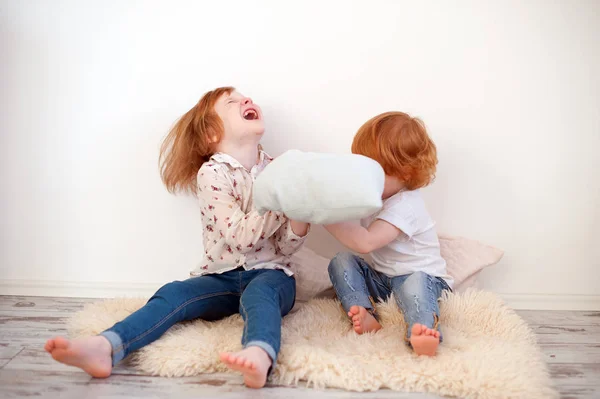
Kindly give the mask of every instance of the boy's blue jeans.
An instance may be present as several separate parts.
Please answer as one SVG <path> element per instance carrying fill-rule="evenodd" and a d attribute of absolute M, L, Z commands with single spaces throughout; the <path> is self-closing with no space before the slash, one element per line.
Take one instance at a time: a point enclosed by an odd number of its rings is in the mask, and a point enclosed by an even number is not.
<path fill-rule="evenodd" d="M 178 322 L 199 319 L 211 321 L 218 320 L 237 313 L 241 314 L 244 320 L 242 343 L 243 347 L 256 346 L 266 350 L 275 365 L 281 342 L 281 320 L 294 306 L 296 285 L 294 278 L 286 275 L 283 271 L 262 269 L 246 271 L 241 268 L 221 274 L 207 275 L 169 283 L 158 290 L 145 306 L 101 334 L 108 339 L 112 346 L 113 367 L 130 353 L 155 341 L 172 326 Z"/>
<path fill-rule="evenodd" d="M 396 301 L 403 313 L 408 326 L 406 339 L 410 338 L 412 328 L 415 323 L 419 323 L 434 329 L 438 329 L 439 311 L 438 300 L 444 290 L 451 290 L 442 278 L 436 277 L 420 272 L 394 277 L 389 277 L 372 269 L 366 261 L 352 253 L 340 253 L 333 258 L 329 265 L 329 275 L 338 297 L 347 313 L 351 306 L 359 305 L 374 313 L 373 298 L 377 301 L 387 300 L 393 292 Z"/>

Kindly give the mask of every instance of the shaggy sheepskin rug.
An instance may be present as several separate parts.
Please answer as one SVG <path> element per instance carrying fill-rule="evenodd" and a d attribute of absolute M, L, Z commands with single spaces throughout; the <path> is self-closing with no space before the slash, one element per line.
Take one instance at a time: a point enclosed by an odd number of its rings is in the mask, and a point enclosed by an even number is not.
<path fill-rule="evenodd" d="M 401 391 L 426 392 L 450 396 L 474 398 L 557 398 L 551 382 L 534 334 L 523 320 L 493 293 L 471 290 L 463 293 L 449 294 L 441 301 L 441 328 L 445 337 L 435 358 L 417 357 L 403 340 L 406 328 L 401 313 L 392 299 L 377 308 L 384 328 L 375 334 L 356 335 L 338 301 L 331 299 L 314 299 L 286 317 L 282 327 L 282 346 L 278 363 L 269 382 L 281 385 L 294 385 L 302 380 L 317 388 L 331 387 L 355 391 L 372 391 L 384 388 Z M 191 376 L 203 373 L 225 372 L 229 371 L 218 359 L 219 352 L 239 350 L 243 323 L 239 314 L 217 322 L 194 321 L 176 325 L 157 341 L 131 355 L 129 360 L 135 367 L 147 373 L 168 377 Z M 145 299 L 111 299 L 89 305 L 70 320 L 70 332 L 73 337 L 97 334 L 141 307 L 145 303 Z"/>

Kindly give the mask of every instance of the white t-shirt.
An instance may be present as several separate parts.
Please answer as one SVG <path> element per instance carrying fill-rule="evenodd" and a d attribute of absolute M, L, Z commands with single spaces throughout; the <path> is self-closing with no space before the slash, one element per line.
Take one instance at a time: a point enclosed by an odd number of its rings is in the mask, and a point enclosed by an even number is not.
<path fill-rule="evenodd" d="M 433 276 L 442 277 L 451 288 L 454 280 L 447 273 L 445 260 L 441 257 L 440 246 L 434 223 L 427 211 L 419 190 L 412 191 L 402 191 L 385 200 L 380 211 L 361 221 L 361 225 L 366 228 L 377 219 L 383 220 L 397 227 L 402 233 L 389 244 L 370 253 L 373 261 L 373 268 L 379 272 L 391 277 L 409 274 L 417 271 L 421 271 Z"/>

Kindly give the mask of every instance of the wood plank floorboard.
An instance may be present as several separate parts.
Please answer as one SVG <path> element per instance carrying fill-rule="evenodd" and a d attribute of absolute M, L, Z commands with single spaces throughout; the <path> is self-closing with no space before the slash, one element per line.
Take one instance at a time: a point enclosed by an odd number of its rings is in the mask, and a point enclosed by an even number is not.
<path fill-rule="evenodd" d="M 267 398 L 363 398 L 434 399 L 439 396 L 424 394 L 413 394 L 383 390 L 365 393 L 348 392 L 339 390 L 317 390 L 300 385 L 296 388 L 273 386 L 257 391 L 244 388 L 241 377 L 231 374 L 214 374 L 183 378 L 169 379 L 146 375 L 126 365 L 118 365 L 109 379 L 94 379 L 76 369 L 54 362 L 43 350 L 43 345 L 50 336 L 66 334 L 66 322 L 71 315 L 97 299 L 75 298 L 52 298 L 13 296 L 0 296 L 0 398 L 109 398 L 113 399 L 164 398 Z M 600 312 L 543 311 L 519 310 L 518 314 L 529 324 L 536 335 L 555 385 L 564 399 L 600 398 Z"/>

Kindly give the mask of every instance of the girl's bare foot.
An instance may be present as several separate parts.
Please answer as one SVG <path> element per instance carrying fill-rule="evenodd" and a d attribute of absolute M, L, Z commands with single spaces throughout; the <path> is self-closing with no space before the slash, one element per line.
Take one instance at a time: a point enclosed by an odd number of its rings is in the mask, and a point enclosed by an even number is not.
<path fill-rule="evenodd" d="M 112 347 L 109 341 L 102 336 L 94 336 L 73 340 L 69 340 L 62 337 L 58 337 L 48 340 L 44 348 L 56 360 L 62 363 L 80 368 L 91 376 L 98 378 L 106 378 L 111 374 L 112 368 Z"/>
<path fill-rule="evenodd" d="M 244 377 L 244 382 L 247 387 L 252 388 L 261 388 L 266 384 L 267 374 L 272 362 L 266 351 L 259 347 L 252 346 L 235 353 L 220 353 L 220 360 L 231 369 L 241 372 Z"/>
<path fill-rule="evenodd" d="M 380 330 L 382 327 L 372 314 L 367 311 L 364 307 L 358 306 L 352 306 L 349 311 L 348 315 L 352 320 L 354 329 L 356 333 L 361 334 L 368 332 Z"/>
<path fill-rule="evenodd" d="M 440 340 L 440 335 L 439 331 L 431 329 L 421 324 L 414 324 L 411 331 L 410 342 L 416 355 L 435 356 Z"/>

